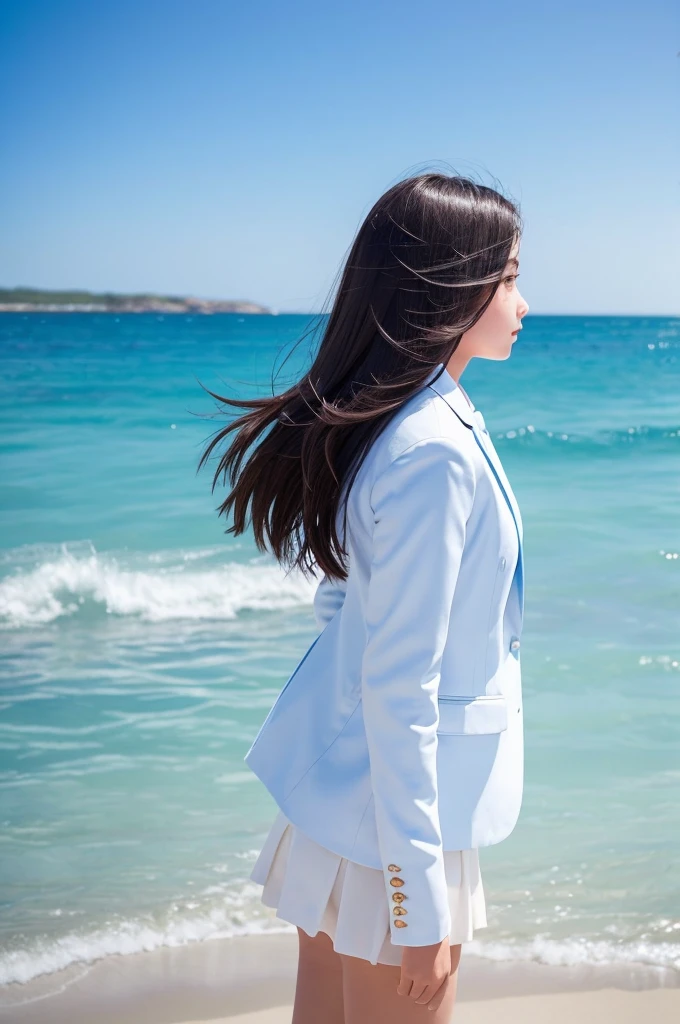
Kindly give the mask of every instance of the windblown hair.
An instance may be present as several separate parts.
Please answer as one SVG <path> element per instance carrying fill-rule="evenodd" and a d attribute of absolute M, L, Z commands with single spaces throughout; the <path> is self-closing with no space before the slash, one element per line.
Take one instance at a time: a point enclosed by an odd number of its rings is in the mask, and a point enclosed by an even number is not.
<path fill-rule="evenodd" d="M 463 335 L 481 317 L 496 292 L 515 240 L 521 236 L 522 224 L 518 207 L 497 191 L 461 176 L 427 173 L 401 180 L 378 199 L 359 229 L 342 270 L 337 292 L 312 365 L 299 381 L 279 395 L 236 400 L 209 393 L 221 403 L 249 410 L 219 430 L 200 457 L 199 470 L 219 442 L 235 431 L 235 436 L 221 457 L 213 479 L 212 490 L 221 474 L 228 475 L 232 489 L 217 514 L 234 513 L 234 525 L 224 532 L 240 535 L 246 530 L 249 504 L 254 538 L 259 551 L 270 549 L 280 563 L 306 571 L 319 567 L 328 577 L 347 578 L 343 547 L 336 527 L 341 498 L 345 497 L 372 442 L 407 399 L 418 391 L 437 363 L 447 363 Z"/>

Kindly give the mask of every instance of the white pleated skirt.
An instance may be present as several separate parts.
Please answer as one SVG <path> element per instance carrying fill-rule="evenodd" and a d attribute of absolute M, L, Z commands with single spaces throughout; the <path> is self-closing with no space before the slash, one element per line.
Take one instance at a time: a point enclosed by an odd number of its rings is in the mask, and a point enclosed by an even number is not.
<path fill-rule="evenodd" d="M 376 963 L 400 965 L 403 947 L 391 944 L 390 923 L 383 872 L 349 860 L 323 847 L 304 834 L 279 810 L 250 875 L 251 880 L 264 886 L 261 896 L 262 904 L 276 909 L 276 917 L 300 927 L 311 937 L 322 931 L 331 937 L 336 952 L 361 958 Z M 477 849 L 444 852 L 445 869 L 451 918 L 450 945 L 471 941 L 474 931 L 487 926 L 486 907 Z"/>

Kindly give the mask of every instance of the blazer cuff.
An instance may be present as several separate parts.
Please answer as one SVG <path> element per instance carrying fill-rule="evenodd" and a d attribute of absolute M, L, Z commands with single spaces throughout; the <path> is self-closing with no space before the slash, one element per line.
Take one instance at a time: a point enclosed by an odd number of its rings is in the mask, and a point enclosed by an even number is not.
<path fill-rule="evenodd" d="M 398 853 L 398 859 L 384 858 L 385 866 L 383 871 L 390 914 L 390 940 L 393 945 L 408 946 L 420 946 L 438 943 L 450 934 L 451 920 L 448 900 L 442 900 L 442 894 L 447 893 L 442 848 L 423 849 L 423 844 L 418 843 L 418 850 L 405 844 L 402 836 L 401 843 L 394 843 L 394 851 Z M 404 927 L 402 922 L 408 922 L 408 927 Z"/>

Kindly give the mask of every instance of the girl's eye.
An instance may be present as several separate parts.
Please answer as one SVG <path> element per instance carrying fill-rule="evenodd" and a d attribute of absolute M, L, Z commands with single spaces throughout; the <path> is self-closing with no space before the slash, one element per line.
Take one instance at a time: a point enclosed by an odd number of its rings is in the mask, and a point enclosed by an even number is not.
<path fill-rule="evenodd" d="M 510 281 L 511 282 L 515 280 L 521 275 L 517 274 L 514 274 L 516 275 L 511 275 L 505 278 L 506 282 Z"/>

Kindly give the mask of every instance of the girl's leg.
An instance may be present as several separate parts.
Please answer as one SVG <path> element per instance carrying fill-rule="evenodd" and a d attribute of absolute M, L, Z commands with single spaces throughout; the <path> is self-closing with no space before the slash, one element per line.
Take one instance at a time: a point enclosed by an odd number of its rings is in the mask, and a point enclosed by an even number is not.
<path fill-rule="evenodd" d="M 343 997 L 343 971 L 340 956 L 333 948 L 332 941 L 329 935 L 320 931 L 312 938 L 304 930 L 298 927 L 299 953 L 296 988 L 292 1024 L 345 1024 Z"/>
<path fill-rule="evenodd" d="M 427 1005 L 415 1003 L 411 997 L 397 994 L 401 967 L 383 964 L 372 965 L 369 961 L 354 957 L 341 955 L 343 970 L 343 989 L 345 1013 L 345 1024 L 426 1024 L 450 1024 L 452 1017 L 456 994 L 461 945 L 451 945 L 451 973 L 445 984 L 444 996 L 437 1010 L 429 1010 Z"/>

